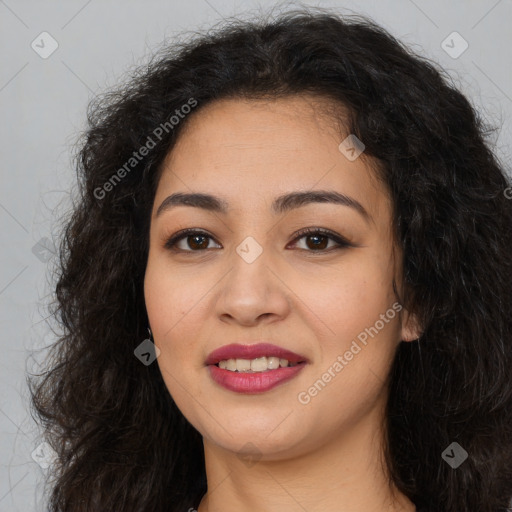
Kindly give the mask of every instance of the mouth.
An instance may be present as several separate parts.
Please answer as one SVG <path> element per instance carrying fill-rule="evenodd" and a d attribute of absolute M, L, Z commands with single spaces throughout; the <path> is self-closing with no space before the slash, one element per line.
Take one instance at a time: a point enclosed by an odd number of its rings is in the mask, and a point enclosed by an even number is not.
<path fill-rule="evenodd" d="M 205 365 L 216 365 L 222 368 L 232 371 L 262 371 L 276 369 L 280 366 L 285 367 L 304 362 L 309 362 L 306 357 L 291 351 L 270 343 L 264 343 L 248 344 L 236 343 L 222 346 L 210 353 L 205 362 Z M 236 366 L 232 362 L 236 360 Z"/>
<path fill-rule="evenodd" d="M 277 369 L 282 368 L 293 367 L 301 364 L 305 364 L 305 361 L 291 362 L 287 359 L 273 356 L 264 356 L 252 359 L 233 358 L 222 360 L 215 364 L 216 367 L 233 372 L 242 373 L 254 373 L 277 370 Z"/>
<path fill-rule="evenodd" d="M 224 346 L 212 352 L 205 361 L 205 365 L 209 368 L 210 375 L 214 382 L 229 390 L 241 393 L 261 393 L 269 390 L 295 377 L 309 362 L 308 358 L 272 344 L 264 343 L 250 345 L 234 344 Z"/>

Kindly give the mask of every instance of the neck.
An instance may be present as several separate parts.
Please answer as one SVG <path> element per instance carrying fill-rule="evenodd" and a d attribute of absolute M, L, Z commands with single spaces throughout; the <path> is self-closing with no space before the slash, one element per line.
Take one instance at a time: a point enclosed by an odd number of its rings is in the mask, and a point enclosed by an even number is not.
<path fill-rule="evenodd" d="M 284 510 L 335 512 L 415 512 L 415 505 L 390 483 L 383 455 L 383 432 L 375 430 L 376 420 L 368 416 L 356 424 L 342 436 L 325 440 L 322 445 L 309 448 L 302 445 L 302 453 L 290 455 L 262 454 L 241 456 L 204 439 L 205 459 L 208 489 L 199 506 L 198 512 L 251 512 L 257 510 L 276 512 Z"/>

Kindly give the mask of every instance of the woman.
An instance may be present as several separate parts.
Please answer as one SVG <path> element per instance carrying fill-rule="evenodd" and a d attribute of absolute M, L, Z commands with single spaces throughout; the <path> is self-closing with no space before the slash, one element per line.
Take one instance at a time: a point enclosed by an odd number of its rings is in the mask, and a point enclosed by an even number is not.
<path fill-rule="evenodd" d="M 158 54 L 147 70 L 91 108 L 88 131 L 78 159 L 80 194 L 63 236 L 55 312 L 64 328 L 44 379 L 33 383 L 34 405 L 59 456 L 51 498 L 51 511 L 315 511 L 505 511 L 512 497 L 512 365 L 511 240 L 512 211 L 507 174 L 486 144 L 484 128 L 476 111 L 440 70 L 413 53 L 373 22 L 361 17 L 346 18 L 320 11 L 291 11 L 272 21 L 235 23 Z"/>

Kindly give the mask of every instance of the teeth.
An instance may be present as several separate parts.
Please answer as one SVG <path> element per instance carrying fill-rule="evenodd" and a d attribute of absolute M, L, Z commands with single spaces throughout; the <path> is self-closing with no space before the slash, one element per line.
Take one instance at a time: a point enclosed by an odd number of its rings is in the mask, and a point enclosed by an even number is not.
<path fill-rule="evenodd" d="M 267 368 L 270 369 L 275 369 L 279 368 L 280 364 L 280 359 L 276 357 L 268 357 L 267 360 Z"/>
<path fill-rule="evenodd" d="M 255 372 L 261 372 L 269 370 L 277 369 L 281 367 L 295 366 L 298 363 L 289 363 L 289 361 L 285 359 L 276 357 L 261 357 L 250 360 L 246 359 L 233 359 L 223 360 L 218 363 L 219 368 L 231 371 L 246 372 L 250 373 Z"/>
<path fill-rule="evenodd" d="M 268 366 L 267 357 L 259 357 L 261 358 L 257 358 L 250 361 L 250 369 L 255 372 L 259 372 L 264 371 L 268 369 Z M 239 368 L 238 363 L 238 361 L 247 361 L 245 360 L 237 360 L 237 368 Z"/>

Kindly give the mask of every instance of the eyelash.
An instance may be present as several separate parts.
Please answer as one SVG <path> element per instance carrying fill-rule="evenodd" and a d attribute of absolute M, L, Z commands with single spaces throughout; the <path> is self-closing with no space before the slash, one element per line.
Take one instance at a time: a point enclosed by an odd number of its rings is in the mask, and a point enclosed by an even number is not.
<path fill-rule="evenodd" d="M 334 250 L 343 249 L 354 246 L 346 240 L 346 239 L 329 230 L 322 228 L 303 228 L 296 233 L 292 242 L 296 242 L 308 235 L 320 235 L 336 242 L 339 246 L 326 249 L 313 250 L 299 249 L 307 252 L 316 253 L 325 253 Z M 200 253 L 209 249 L 188 250 L 178 249 L 175 247 L 177 243 L 188 236 L 197 235 L 205 236 L 214 240 L 214 238 L 206 232 L 198 230 L 194 228 L 189 228 L 182 230 L 168 238 L 164 246 L 167 249 L 175 252 L 188 253 Z"/>

